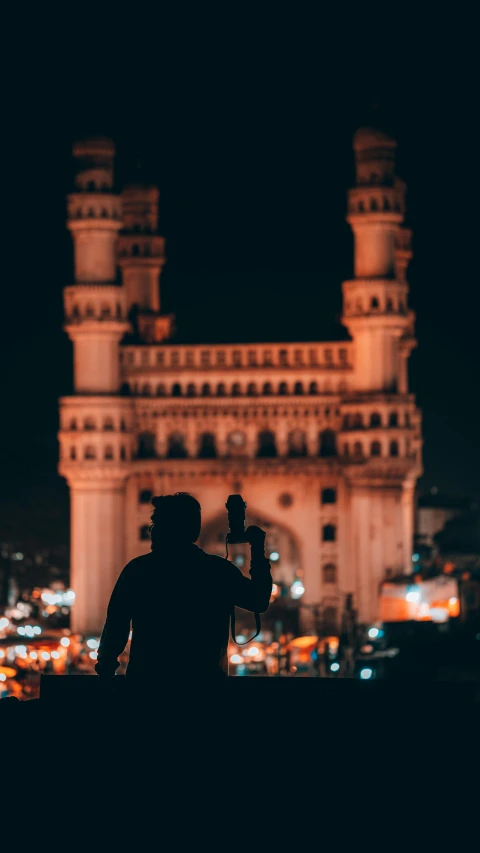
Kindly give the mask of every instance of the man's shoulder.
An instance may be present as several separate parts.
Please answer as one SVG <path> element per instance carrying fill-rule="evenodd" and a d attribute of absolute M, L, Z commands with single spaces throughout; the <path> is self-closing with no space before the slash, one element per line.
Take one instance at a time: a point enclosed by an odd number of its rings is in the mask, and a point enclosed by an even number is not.
<path fill-rule="evenodd" d="M 127 563 L 124 569 L 128 573 L 136 571 L 146 566 L 154 560 L 153 552 L 149 552 L 149 553 L 137 556 Z"/>
<path fill-rule="evenodd" d="M 198 559 L 199 559 L 208 563 L 210 568 L 215 569 L 224 570 L 229 567 L 231 568 L 232 564 L 229 560 L 224 557 L 220 555 L 208 553 L 198 546 L 196 546 L 196 550 L 198 555 Z"/>

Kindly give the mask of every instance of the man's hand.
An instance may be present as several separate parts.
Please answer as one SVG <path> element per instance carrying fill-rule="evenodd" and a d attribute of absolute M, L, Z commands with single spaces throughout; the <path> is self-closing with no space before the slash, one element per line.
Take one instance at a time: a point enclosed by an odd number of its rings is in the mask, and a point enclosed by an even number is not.
<path fill-rule="evenodd" d="M 266 532 L 259 527 L 255 525 L 251 525 L 246 529 L 245 533 L 247 540 L 251 546 L 252 552 L 259 553 L 264 553 L 265 540 L 266 536 Z"/>

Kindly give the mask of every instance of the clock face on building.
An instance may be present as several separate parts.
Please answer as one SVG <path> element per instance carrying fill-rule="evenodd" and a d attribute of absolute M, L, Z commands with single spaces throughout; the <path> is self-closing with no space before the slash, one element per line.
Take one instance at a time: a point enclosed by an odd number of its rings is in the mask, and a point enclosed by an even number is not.
<path fill-rule="evenodd" d="M 242 447 L 245 443 L 245 434 L 241 431 L 235 431 L 229 434 L 229 441 L 233 446 L 238 447 Z"/>

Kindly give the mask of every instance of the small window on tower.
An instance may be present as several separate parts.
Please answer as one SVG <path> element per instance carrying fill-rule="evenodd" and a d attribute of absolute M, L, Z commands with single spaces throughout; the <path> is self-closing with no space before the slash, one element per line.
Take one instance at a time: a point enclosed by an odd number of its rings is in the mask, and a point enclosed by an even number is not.
<path fill-rule="evenodd" d="M 322 539 L 324 542 L 331 541 L 336 541 L 336 528 L 333 524 L 328 524 L 323 526 L 322 531 Z"/>
<path fill-rule="evenodd" d="M 324 488 L 321 493 L 321 500 L 322 504 L 335 504 L 337 500 L 337 493 L 335 488 Z"/>
<path fill-rule="evenodd" d="M 207 350 L 205 350 L 201 352 L 201 364 L 204 366 L 208 366 L 210 363 L 210 352 Z"/>
<path fill-rule="evenodd" d="M 241 351 L 235 350 L 237 351 L 233 351 L 232 357 L 234 366 L 241 366 L 242 361 L 241 360 Z"/>
<path fill-rule="evenodd" d="M 148 504 L 151 502 L 152 496 L 152 492 L 149 490 L 144 490 L 146 489 L 139 491 L 139 503 L 144 504 Z"/>

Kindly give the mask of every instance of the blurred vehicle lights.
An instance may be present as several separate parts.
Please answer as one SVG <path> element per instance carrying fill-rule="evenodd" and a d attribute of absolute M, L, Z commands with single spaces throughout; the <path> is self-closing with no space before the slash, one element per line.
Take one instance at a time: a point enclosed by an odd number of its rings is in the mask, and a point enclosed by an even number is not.
<path fill-rule="evenodd" d="M 379 632 L 378 628 L 373 627 L 369 629 L 368 634 L 369 638 L 374 639 L 375 639 L 379 636 Z"/>
<path fill-rule="evenodd" d="M 1 619 L 0 617 L 0 630 L 4 630 L 9 625 L 9 621 L 6 617 L 2 617 Z"/>
<path fill-rule="evenodd" d="M 6 675 L 4 673 L 0 673 L 0 681 L 6 681 Z"/>
<path fill-rule="evenodd" d="M 406 596 L 406 600 L 409 602 L 418 602 L 420 599 L 420 592 L 418 591 L 412 590 L 407 592 Z"/>
<path fill-rule="evenodd" d="M 233 654 L 230 658 L 230 662 L 235 665 L 243 663 L 243 658 L 238 654 Z"/>
<path fill-rule="evenodd" d="M 96 660 L 98 656 L 98 655 L 97 651 L 92 651 L 89 653 L 89 657 L 93 660 Z"/>
<path fill-rule="evenodd" d="M 280 556 L 278 552 L 274 551 L 272 551 L 269 556 L 269 559 L 274 562 L 278 561 Z"/>
<path fill-rule="evenodd" d="M 70 639 L 67 637 L 62 637 L 61 641 L 60 639 L 60 644 L 65 647 L 68 647 L 70 644 Z"/>
<path fill-rule="evenodd" d="M 300 598 L 304 594 L 305 590 L 303 583 L 299 580 L 295 580 L 292 584 L 290 590 L 292 598 L 296 600 Z"/>
<path fill-rule="evenodd" d="M 87 640 L 87 644 L 88 648 L 93 649 L 97 649 L 99 645 L 99 641 L 93 638 L 91 638 Z"/>
<path fill-rule="evenodd" d="M 34 626 L 33 628 L 33 632 L 36 636 L 37 635 L 41 634 L 42 630 L 40 626 Z"/>
<path fill-rule="evenodd" d="M 60 655 L 58 651 L 52 651 L 51 653 L 51 657 L 54 659 L 59 659 L 60 657 Z"/>
<path fill-rule="evenodd" d="M 41 655 L 42 659 L 46 661 L 49 660 L 50 660 L 50 655 L 48 652 L 44 651 L 40 653 L 42 654 Z"/>
<path fill-rule="evenodd" d="M 32 660 L 37 660 L 38 656 L 37 652 L 33 651 L 32 651 L 29 656 Z"/>
<path fill-rule="evenodd" d="M 369 668 L 365 668 L 360 671 L 360 678 L 363 680 L 367 680 L 371 678 L 373 674 L 373 671 Z"/>
<path fill-rule="evenodd" d="M 17 633 L 21 636 L 25 636 L 26 632 L 26 631 L 25 627 L 21 626 L 17 628 Z"/>
<path fill-rule="evenodd" d="M 335 662 L 331 664 L 330 669 L 332 672 L 336 672 L 339 671 L 340 667 L 340 664 L 337 662 Z"/>
<path fill-rule="evenodd" d="M 254 646 L 246 650 L 246 654 L 251 657 L 255 656 L 259 654 L 259 651 L 258 647 Z"/>

